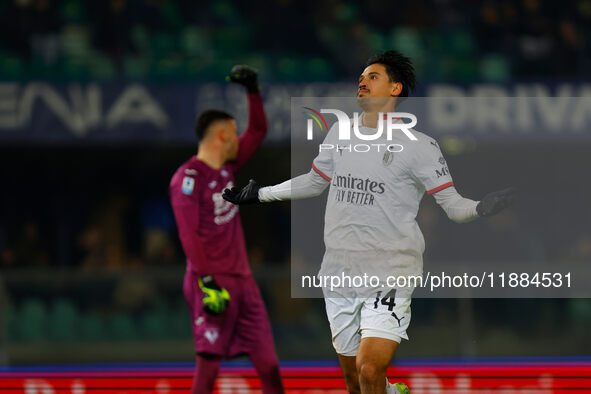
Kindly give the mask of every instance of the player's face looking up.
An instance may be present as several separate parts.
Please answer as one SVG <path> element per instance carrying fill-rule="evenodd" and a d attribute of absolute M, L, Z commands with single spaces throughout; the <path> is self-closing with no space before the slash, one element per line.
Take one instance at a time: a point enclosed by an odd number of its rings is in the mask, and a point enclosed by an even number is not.
<path fill-rule="evenodd" d="M 387 73 L 385 65 L 375 63 L 367 67 L 360 76 L 358 84 L 358 98 L 381 97 L 396 97 L 402 92 L 402 84 L 391 80 Z"/>
<path fill-rule="evenodd" d="M 358 101 L 361 108 L 366 112 L 387 112 L 392 111 L 395 103 L 395 98 L 402 92 L 402 84 L 391 80 L 384 65 L 377 63 L 367 66 L 359 78 L 358 89 Z"/>

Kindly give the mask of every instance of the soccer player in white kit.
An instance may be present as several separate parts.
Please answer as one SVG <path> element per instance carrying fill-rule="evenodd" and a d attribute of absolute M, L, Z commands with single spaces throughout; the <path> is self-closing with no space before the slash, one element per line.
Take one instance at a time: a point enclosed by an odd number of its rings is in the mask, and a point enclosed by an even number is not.
<path fill-rule="evenodd" d="M 479 202 L 462 197 L 457 191 L 437 142 L 425 134 L 412 130 L 412 134 L 417 140 L 412 142 L 404 132 L 393 133 L 391 141 L 383 141 L 393 149 L 377 148 L 361 153 L 348 149 L 323 149 L 315 159 L 310 172 L 274 186 L 260 187 L 252 179 L 245 188 L 226 189 L 223 196 L 228 201 L 239 204 L 306 198 L 319 195 L 330 185 L 326 209 L 324 236 L 326 250 L 319 273 L 320 277 L 345 274 L 349 276 L 378 275 L 381 279 L 387 275 L 421 275 L 424 240 L 416 220 L 420 201 L 425 193 L 433 195 L 450 219 L 460 223 L 495 214 L 512 203 L 514 190 L 508 189 L 488 194 Z M 333 345 L 337 353 L 348 391 L 352 393 L 410 393 L 409 388 L 403 383 L 389 383 L 386 377 L 387 368 L 401 340 L 408 339 L 406 332 L 410 322 L 410 293 L 396 294 L 397 289 L 382 288 L 383 281 L 377 288 L 361 289 L 337 288 L 323 289 Z M 382 115 L 394 111 L 397 97 L 406 97 L 415 85 L 415 76 L 411 61 L 396 51 L 388 51 L 369 59 L 359 79 L 357 98 L 364 111 L 360 118 L 359 132 L 366 135 L 375 134 Z M 334 124 L 323 143 L 325 147 L 339 146 L 338 126 Z M 352 133 L 349 145 L 366 142 Z"/>

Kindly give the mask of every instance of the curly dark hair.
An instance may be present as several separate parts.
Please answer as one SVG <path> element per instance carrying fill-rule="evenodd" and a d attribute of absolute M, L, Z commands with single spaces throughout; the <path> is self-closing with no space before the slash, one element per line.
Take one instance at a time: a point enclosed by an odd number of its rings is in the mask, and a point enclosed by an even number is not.
<path fill-rule="evenodd" d="M 376 63 L 384 65 L 388 74 L 390 81 L 394 81 L 402 84 L 402 90 L 399 96 L 402 97 L 408 97 L 410 91 L 414 90 L 416 83 L 416 78 L 414 68 L 411 59 L 394 50 L 390 50 L 383 53 L 375 55 L 367 60 L 366 67 Z"/>

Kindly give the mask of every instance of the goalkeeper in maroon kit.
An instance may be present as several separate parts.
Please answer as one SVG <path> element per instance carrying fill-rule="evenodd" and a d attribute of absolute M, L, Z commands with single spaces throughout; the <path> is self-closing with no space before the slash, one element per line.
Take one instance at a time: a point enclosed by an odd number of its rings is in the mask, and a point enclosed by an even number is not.
<path fill-rule="evenodd" d="M 250 158 L 265 136 L 267 127 L 263 104 L 258 85 L 256 72 L 248 66 L 235 66 L 228 80 L 243 85 L 247 90 L 249 116 L 247 130 L 238 137 L 236 123 L 232 115 L 220 110 L 206 110 L 199 115 L 195 128 L 199 143 L 198 154 L 192 157 L 177 170 L 171 180 L 169 192 L 182 245 L 187 258 L 187 269 L 184 282 L 184 293 L 191 313 L 197 361 L 192 393 L 205 393 L 213 390 L 221 359 L 247 354 L 261 378 L 263 393 L 282 393 L 283 389 L 269 321 L 263 301 L 248 264 L 245 243 L 237 206 L 222 199 L 222 191 L 233 186 L 233 176 Z"/>

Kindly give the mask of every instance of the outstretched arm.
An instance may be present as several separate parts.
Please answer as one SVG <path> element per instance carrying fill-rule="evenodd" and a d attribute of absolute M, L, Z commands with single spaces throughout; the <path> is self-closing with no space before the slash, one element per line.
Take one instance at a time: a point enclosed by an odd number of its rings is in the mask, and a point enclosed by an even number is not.
<path fill-rule="evenodd" d="M 299 199 L 314 197 L 320 195 L 328 186 L 330 182 L 324 178 L 312 169 L 310 172 L 291 179 L 277 185 L 265 187 L 260 187 L 255 181 L 251 179 L 248 185 L 241 189 L 235 187 L 231 189 L 225 189 L 223 195 L 224 199 L 234 204 L 244 204 Z"/>
<path fill-rule="evenodd" d="M 433 195 L 436 201 L 442 208 L 450 219 L 458 223 L 465 223 L 474 220 L 479 216 L 476 210 L 478 202 L 461 196 L 453 186 L 451 186 L 434 193 Z"/>
<path fill-rule="evenodd" d="M 452 185 L 433 194 L 437 202 L 444 210 L 450 219 L 458 223 L 465 223 L 473 220 L 480 216 L 491 216 L 498 213 L 512 204 L 514 200 L 515 189 L 510 188 L 488 194 L 479 202 L 462 197 Z"/>
<path fill-rule="evenodd" d="M 291 179 L 277 185 L 266 187 L 262 187 L 259 191 L 258 196 L 260 201 L 264 202 L 301 199 L 313 197 L 320 195 L 328 186 L 331 183 L 312 169 L 310 172 Z"/>

